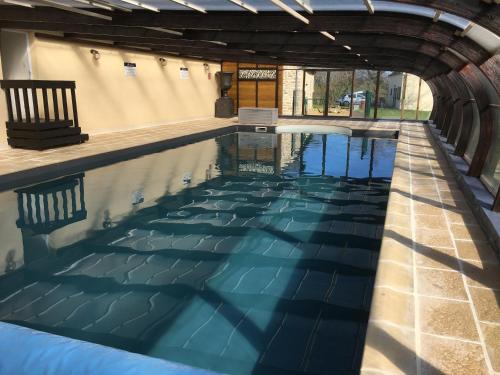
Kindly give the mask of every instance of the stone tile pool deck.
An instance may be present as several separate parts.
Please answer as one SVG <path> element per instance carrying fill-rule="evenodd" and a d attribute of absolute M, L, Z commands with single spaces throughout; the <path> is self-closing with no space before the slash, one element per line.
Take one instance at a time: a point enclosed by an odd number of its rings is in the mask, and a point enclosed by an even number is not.
<path fill-rule="evenodd" d="M 428 127 L 421 123 L 403 123 L 401 127 L 383 237 L 362 367 L 362 374 L 398 373 L 411 374 L 493 374 L 500 372 L 500 269 L 497 258 L 459 188 L 443 155 L 433 141 Z"/>
<path fill-rule="evenodd" d="M 417 122 L 362 121 L 309 119 L 280 119 L 279 125 L 336 125 L 358 130 L 400 130 L 394 171 L 365 348 L 361 373 L 366 374 L 396 373 L 413 374 L 500 374 L 500 268 L 498 260 L 460 190 L 444 157 L 433 139 L 427 126 Z M 0 181 L 10 174 L 125 149 L 205 131 L 220 129 L 237 124 L 235 119 L 208 119 L 92 136 L 88 143 L 40 152 L 16 149 L 0 149 Z"/>

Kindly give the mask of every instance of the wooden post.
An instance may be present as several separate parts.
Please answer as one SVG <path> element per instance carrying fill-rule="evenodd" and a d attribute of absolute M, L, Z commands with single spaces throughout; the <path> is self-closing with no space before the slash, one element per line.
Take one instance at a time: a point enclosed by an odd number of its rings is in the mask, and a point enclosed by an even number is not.
<path fill-rule="evenodd" d="M 324 111 L 323 116 L 328 116 L 329 102 L 329 91 L 330 75 L 330 71 L 327 71 L 326 83 L 325 94 L 325 99 L 323 111 Z"/>
<path fill-rule="evenodd" d="M 422 79 L 420 77 L 419 79 L 418 93 L 417 98 L 416 115 L 415 119 L 418 120 L 419 115 L 420 103 L 421 87 L 422 83 Z"/>
<path fill-rule="evenodd" d="M 302 94 L 302 116 L 305 116 L 305 86 L 306 70 L 303 70 L 303 77 Z"/>
<path fill-rule="evenodd" d="M 404 116 L 404 110 L 406 94 L 407 78 L 407 73 L 403 73 L 403 84 L 401 96 L 401 104 L 400 116 L 400 120 L 403 120 Z"/>
<path fill-rule="evenodd" d="M 351 90 L 350 107 L 350 112 L 349 117 L 352 117 L 353 111 L 353 100 L 354 88 L 355 70 L 353 70 L 352 73 Z"/>
<path fill-rule="evenodd" d="M 373 118 L 375 119 L 377 118 L 378 110 L 379 91 L 380 79 L 380 71 L 381 70 L 377 71 L 376 84 L 375 97 L 374 116 Z"/>

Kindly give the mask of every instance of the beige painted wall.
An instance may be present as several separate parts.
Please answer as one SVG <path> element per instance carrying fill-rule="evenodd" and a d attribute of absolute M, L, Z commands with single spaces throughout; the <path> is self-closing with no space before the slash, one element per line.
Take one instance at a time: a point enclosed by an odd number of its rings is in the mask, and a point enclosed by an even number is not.
<path fill-rule="evenodd" d="M 154 54 L 139 53 L 88 44 L 76 44 L 32 37 L 30 46 L 33 74 L 34 79 L 59 80 L 75 80 L 77 88 L 77 99 L 80 124 L 85 132 L 92 134 L 164 124 L 186 120 L 212 117 L 214 113 L 214 104 L 218 94 L 214 73 L 220 69 L 220 64 L 209 64 L 210 79 L 204 69 L 203 62 L 199 61 L 167 57 L 167 66 L 161 66 Z M 133 77 L 125 76 L 123 62 L 132 62 L 137 64 L 137 76 Z M 189 68 L 189 80 L 181 80 L 179 71 L 181 67 Z M 95 60 L 90 53 L 91 48 L 97 49 L 101 56 L 99 60 Z"/>
<path fill-rule="evenodd" d="M 420 78 L 418 76 L 411 74 L 407 74 L 407 89 L 405 101 L 405 109 L 416 110 L 417 105 L 418 91 L 419 82 Z M 420 95 L 420 103 L 419 101 L 420 110 L 425 111 L 431 111 L 433 104 L 433 98 L 431 93 L 430 88 L 426 82 L 422 80 Z"/>

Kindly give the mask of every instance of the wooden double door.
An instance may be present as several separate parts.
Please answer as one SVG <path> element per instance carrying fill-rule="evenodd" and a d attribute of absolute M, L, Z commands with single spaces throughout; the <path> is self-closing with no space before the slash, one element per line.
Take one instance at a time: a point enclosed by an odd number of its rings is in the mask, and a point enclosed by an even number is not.
<path fill-rule="evenodd" d="M 278 108 L 281 113 L 281 75 L 280 70 L 277 65 L 268 65 L 244 63 L 224 62 L 222 65 L 223 72 L 233 72 L 232 82 L 232 86 L 228 93 L 235 103 L 235 112 L 238 108 L 245 107 Z"/>

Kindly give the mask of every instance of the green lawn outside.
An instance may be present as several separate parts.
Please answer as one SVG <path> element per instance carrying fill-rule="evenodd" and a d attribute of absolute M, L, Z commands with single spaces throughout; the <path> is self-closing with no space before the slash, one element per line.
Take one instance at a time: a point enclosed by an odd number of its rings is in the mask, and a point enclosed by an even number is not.
<path fill-rule="evenodd" d="M 400 119 L 401 114 L 400 109 L 394 108 L 378 108 L 377 115 L 377 119 Z M 319 100 L 313 100 L 313 109 L 306 115 L 323 115 L 324 108 L 324 104 Z M 404 110 L 404 119 L 412 120 L 416 120 L 416 110 Z M 429 118 L 431 111 L 424 111 L 420 110 L 418 120 L 426 120 Z M 373 118 L 374 114 L 374 109 L 372 106 L 370 113 L 369 118 Z M 353 118 L 354 117 L 359 117 L 363 115 L 359 112 L 355 111 Z"/>
<path fill-rule="evenodd" d="M 399 109 L 395 108 L 378 108 L 377 119 L 399 119 L 401 114 Z M 416 110 L 404 110 L 404 119 L 411 119 L 416 120 Z M 419 111 L 419 120 L 427 120 L 430 115 L 430 111 Z"/>

